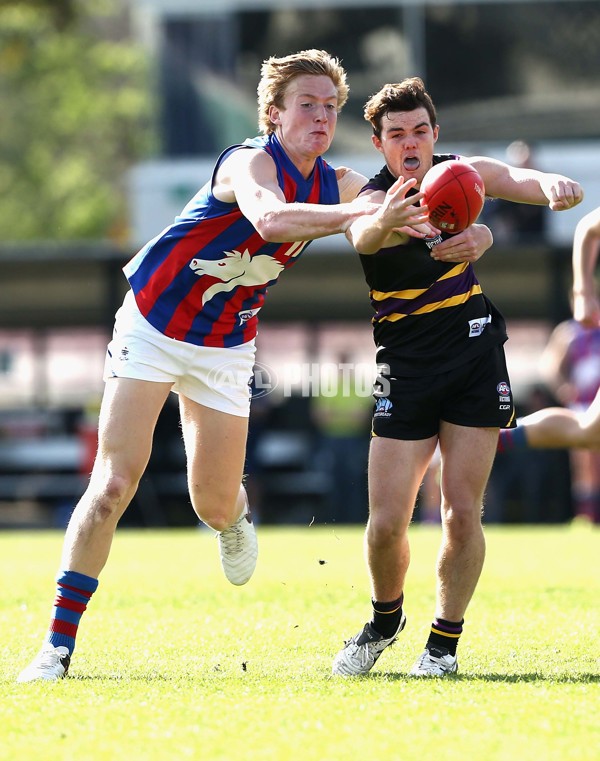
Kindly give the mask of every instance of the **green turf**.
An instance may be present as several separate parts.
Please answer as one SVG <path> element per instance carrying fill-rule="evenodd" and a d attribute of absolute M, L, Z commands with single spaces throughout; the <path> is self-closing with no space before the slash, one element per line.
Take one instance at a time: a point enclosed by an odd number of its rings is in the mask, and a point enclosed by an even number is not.
<path fill-rule="evenodd" d="M 0 533 L 1 594 L 0 759 L 97 761 L 178 759 L 282 761 L 386 761 L 441 758 L 468 761 L 596 761 L 600 756 L 600 531 L 575 527 L 487 528 L 488 554 L 482 579 L 469 611 L 459 650 L 459 675 L 441 680 L 410 680 L 405 675 L 424 644 L 433 609 L 434 565 L 440 531 L 435 527 L 412 526 L 412 561 L 406 593 L 408 624 L 398 643 L 384 654 L 369 677 L 345 680 L 330 677 L 331 659 L 344 640 L 360 629 L 369 614 L 369 590 L 362 555 L 362 532 L 359 528 L 314 527 L 285 529 L 259 528 L 260 565 L 252 581 L 242 589 L 230 586 L 222 577 L 213 533 L 197 530 L 155 532 L 119 531 L 98 591 L 84 617 L 69 678 L 57 683 L 17 685 L 14 677 L 37 651 L 48 621 L 62 536 L 57 533 Z"/>

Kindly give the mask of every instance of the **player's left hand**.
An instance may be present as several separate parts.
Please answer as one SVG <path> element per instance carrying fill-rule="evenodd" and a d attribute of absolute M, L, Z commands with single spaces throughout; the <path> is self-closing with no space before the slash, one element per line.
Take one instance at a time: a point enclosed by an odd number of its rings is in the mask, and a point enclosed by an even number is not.
<path fill-rule="evenodd" d="M 474 224 L 459 233 L 450 237 L 433 247 L 431 251 L 431 257 L 436 260 L 450 263 L 475 262 L 489 249 L 493 242 L 493 235 L 487 226 L 482 224 Z"/>
<path fill-rule="evenodd" d="M 549 186 L 543 189 L 549 201 L 549 208 L 553 211 L 567 210 L 577 205 L 583 200 L 584 194 L 580 184 L 566 177 L 554 175 L 551 179 Z"/>

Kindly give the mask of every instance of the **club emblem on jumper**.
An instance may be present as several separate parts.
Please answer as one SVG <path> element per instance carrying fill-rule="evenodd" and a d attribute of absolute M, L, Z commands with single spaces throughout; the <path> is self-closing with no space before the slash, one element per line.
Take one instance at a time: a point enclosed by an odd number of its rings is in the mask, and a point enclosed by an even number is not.
<path fill-rule="evenodd" d="M 216 260 L 192 259 L 189 266 L 198 276 L 206 275 L 216 278 L 220 281 L 210 286 L 203 295 L 202 303 L 204 304 L 219 293 L 228 292 L 239 286 L 250 286 L 265 285 L 277 279 L 279 275 L 284 268 L 284 264 L 271 256 L 263 254 L 252 256 L 247 248 L 243 253 L 237 250 L 225 251 L 225 257 Z M 300 248 L 294 243 L 291 250 L 287 251 L 285 256 L 297 256 L 306 243 L 302 242 Z"/>

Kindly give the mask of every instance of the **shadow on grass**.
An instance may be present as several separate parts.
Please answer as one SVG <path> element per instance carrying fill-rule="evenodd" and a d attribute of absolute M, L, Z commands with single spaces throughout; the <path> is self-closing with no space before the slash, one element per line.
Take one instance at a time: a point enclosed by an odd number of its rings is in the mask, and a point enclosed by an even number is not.
<path fill-rule="evenodd" d="M 492 673 L 463 673 L 448 675 L 443 679 L 458 682 L 517 683 L 587 684 L 595 684 L 600 683 L 600 674 L 583 672 L 575 675 L 561 674 L 557 675 L 538 673 L 516 673 L 512 674 Z M 69 674 L 68 681 L 74 681 L 137 682 L 179 682 L 206 681 L 211 679 L 211 673 L 202 672 L 190 672 L 184 675 L 171 675 L 155 672 L 118 674 L 114 673 L 98 674 Z M 342 678 L 325 675 L 325 680 L 334 679 L 341 682 L 346 681 L 399 681 L 406 682 L 423 681 L 440 682 L 440 677 L 424 677 L 418 678 L 412 677 L 405 673 L 391 672 L 374 672 L 362 676 Z M 239 678 L 238 674 L 233 674 L 228 675 Z"/>
<path fill-rule="evenodd" d="M 526 683 L 543 682 L 561 684 L 589 684 L 600 683 L 600 675 L 596 673 L 588 673 L 584 672 L 576 675 L 561 674 L 557 675 L 538 673 L 516 673 L 512 674 L 490 673 L 461 673 L 449 675 L 443 678 L 448 680 L 469 682 L 473 681 L 509 683 Z M 413 681 L 417 678 L 403 674 L 388 672 L 379 672 L 366 675 L 371 679 L 384 679 L 388 681 Z M 440 677 L 419 677 L 420 681 L 439 681 Z"/>
<path fill-rule="evenodd" d="M 160 673 L 156 671 L 148 672 L 126 672 L 118 673 L 112 672 L 96 673 L 69 672 L 66 681 L 75 682 L 97 682 L 126 683 L 130 682 L 163 683 L 216 683 L 217 678 L 220 683 L 234 682 L 239 683 L 240 679 L 253 684 L 257 684 L 257 675 L 245 675 L 240 671 L 220 672 L 198 670 L 180 674 Z M 271 680 L 266 675 L 264 681 Z"/>

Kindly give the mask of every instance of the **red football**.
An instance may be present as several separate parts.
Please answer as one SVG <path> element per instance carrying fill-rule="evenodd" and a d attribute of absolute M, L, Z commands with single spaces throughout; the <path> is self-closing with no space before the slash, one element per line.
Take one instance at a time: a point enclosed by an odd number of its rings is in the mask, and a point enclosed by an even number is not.
<path fill-rule="evenodd" d="M 423 203 L 428 205 L 430 222 L 441 231 L 451 234 L 459 233 L 475 222 L 483 207 L 485 199 L 485 190 L 483 181 L 476 169 L 467 162 L 460 160 L 446 160 L 432 167 L 424 176 L 420 189 L 424 194 Z"/>

